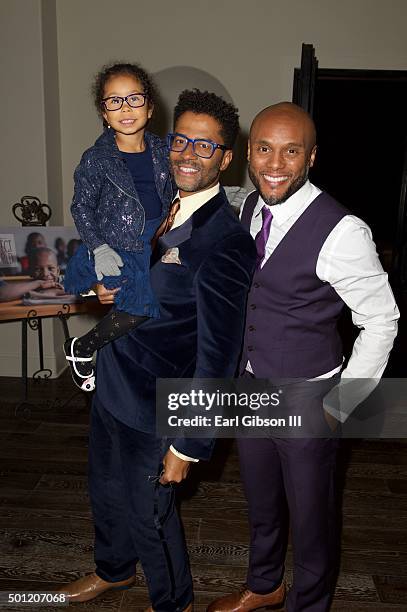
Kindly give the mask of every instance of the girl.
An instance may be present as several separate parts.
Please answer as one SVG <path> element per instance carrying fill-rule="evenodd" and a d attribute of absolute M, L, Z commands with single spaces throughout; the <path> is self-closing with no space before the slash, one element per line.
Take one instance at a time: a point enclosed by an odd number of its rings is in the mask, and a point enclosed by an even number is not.
<path fill-rule="evenodd" d="M 94 145 L 84 153 L 74 175 L 75 189 L 71 212 L 83 243 L 68 263 L 65 278 L 65 290 L 70 293 L 83 293 L 99 282 L 107 288 L 119 288 L 115 296 L 116 309 L 107 315 L 89 332 L 80 338 L 71 338 L 63 345 L 74 381 L 82 390 L 92 391 L 96 384 L 91 362 L 93 353 L 109 342 L 123 335 L 149 317 L 159 317 L 159 307 L 150 286 L 149 269 L 151 250 L 150 241 L 166 214 L 173 195 L 166 144 L 159 138 L 145 130 L 152 115 L 156 94 L 151 78 L 138 64 L 121 63 L 104 67 L 96 78 L 93 90 L 95 104 L 105 129 Z"/>

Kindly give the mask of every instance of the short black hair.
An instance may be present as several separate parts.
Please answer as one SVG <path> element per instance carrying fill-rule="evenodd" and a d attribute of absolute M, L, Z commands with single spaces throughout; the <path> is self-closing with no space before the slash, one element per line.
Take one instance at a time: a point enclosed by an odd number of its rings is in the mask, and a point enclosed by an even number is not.
<path fill-rule="evenodd" d="M 214 93 L 197 89 L 191 90 L 184 90 L 180 95 L 174 110 L 174 126 L 181 115 L 189 111 L 198 114 L 206 114 L 214 118 L 220 124 L 220 131 L 225 144 L 228 149 L 232 149 L 235 143 L 239 130 L 239 117 L 237 108 Z"/>
<path fill-rule="evenodd" d="M 96 75 L 92 87 L 92 95 L 96 109 L 105 126 L 107 126 L 102 114 L 104 110 L 103 103 L 104 93 L 105 87 L 110 78 L 120 75 L 129 75 L 134 77 L 139 80 L 147 97 L 147 103 L 151 106 L 155 105 L 157 98 L 157 91 L 152 77 L 137 63 L 118 62 L 104 65 Z"/>

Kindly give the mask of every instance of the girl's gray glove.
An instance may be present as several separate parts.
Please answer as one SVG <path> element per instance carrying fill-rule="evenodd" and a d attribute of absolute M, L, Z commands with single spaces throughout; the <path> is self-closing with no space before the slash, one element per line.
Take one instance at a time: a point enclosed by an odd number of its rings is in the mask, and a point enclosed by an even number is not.
<path fill-rule="evenodd" d="M 121 274 L 120 267 L 123 266 L 123 262 L 120 256 L 110 247 L 106 244 L 102 244 L 102 245 L 93 250 L 95 262 L 95 272 L 99 281 L 102 280 L 103 276 L 117 276 Z"/>

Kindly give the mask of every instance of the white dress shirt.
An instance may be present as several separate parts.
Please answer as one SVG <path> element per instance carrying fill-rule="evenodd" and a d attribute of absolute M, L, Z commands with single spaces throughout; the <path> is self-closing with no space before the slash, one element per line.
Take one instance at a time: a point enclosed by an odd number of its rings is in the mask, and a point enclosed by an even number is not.
<path fill-rule="evenodd" d="M 220 185 L 218 182 L 216 185 L 210 188 L 181 198 L 178 191 L 174 199 L 180 198 L 180 204 L 180 207 L 175 216 L 172 228 L 173 229 L 181 225 L 195 213 L 198 209 L 212 198 L 219 193 Z"/>
<path fill-rule="evenodd" d="M 347 366 L 342 373 L 342 378 L 354 378 L 379 379 L 385 369 L 397 330 L 397 323 L 399 313 L 387 276 L 382 267 L 378 257 L 370 228 L 358 217 L 346 214 L 333 229 L 322 246 L 316 265 L 316 275 L 322 282 L 328 282 L 351 311 L 353 323 L 361 330 L 354 344 L 352 353 Z M 273 216 L 262 268 L 277 246 L 300 216 L 322 191 L 308 181 L 298 191 L 281 204 L 270 206 Z M 253 214 L 250 230 L 253 239 L 260 230 L 262 225 L 261 209 L 265 204 L 260 195 Z M 341 370 L 341 364 L 333 370 L 327 373 L 322 372 L 318 378 L 331 376 Z"/>
<path fill-rule="evenodd" d="M 172 228 L 173 229 L 179 226 L 189 219 L 192 215 L 195 212 L 202 206 L 212 198 L 219 193 L 220 187 L 219 182 L 216 185 L 206 190 L 181 198 L 178 191 L 175 198 L 180 198 L 180 207 L 175 216 Z M 199 460 L 183 454 L 176 450 L 172 444 L 169 449 L 178 457 L 185 461 L 198 462 Z"/>

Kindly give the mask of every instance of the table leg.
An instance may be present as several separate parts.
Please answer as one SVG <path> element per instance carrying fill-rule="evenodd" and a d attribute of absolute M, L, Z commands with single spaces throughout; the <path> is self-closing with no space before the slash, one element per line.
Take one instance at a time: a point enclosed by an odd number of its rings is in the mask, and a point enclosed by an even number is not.
<path fill-rule="evenodd" d="M 28 324 L 32 330 L 37 332 L 38 336 L 38 346 L 40 366 L 39 370 L 35 371 L 32 376 L 34 380 L 38 382 L 40 380 L 44 378 L 48 378 L 52 376 L 52 372 L 49 368 L 45 369 L 44 366 L 43 338 L 42 325 L 42 318 L 37 316 L 37 312 L 33 310 L 28 313 L 27 318 Z"/>
<path fill-rule="evenodd" d="M 38 344 L 39 352 L 40 370 L 44 370 L 44 365 L 43 344 L 43 339 L 42 324 L 42 320 L 38 318 L 38 329 L 37 327 L 38 335 Z"/>
<path fill-rule="evenodd" d="M 63 314 L 60 318 L 63 328 L 63 329 L 65 340 L 68 340 L 70 336 L 69 331 L 67 320 L 67 317 L 64 315 Z"/>
<path fill-rule="evenodd" d="M 23 397 L 17 405 L 15 409 L 15 416 L 18 417 L 29 418 L 31 411 L 28 401 L 28 383 L 27 364 L 28 358 L 27 354 L 28 348 L 27 338 L 28 322 L 26 318 L 21 320 L 22 325 L 21 330 L 21 377 L 23 393 Z"/>
<path fill-rule="evenodd" d="M 23 398 L 23 402 L 26 402 L 28 397 L 28 386 L 27 363 L 27 353 L 28 349 L 27 344 L 27 332 L 28 328 L 27 319 L 23 319 L 22 322 L 21 348 L 22 368 L 22 381 L 24 392 Z"/>

